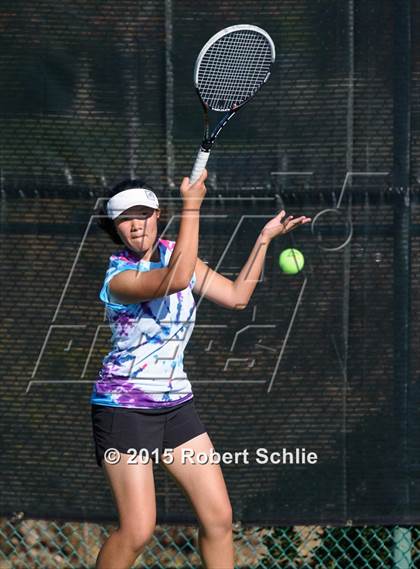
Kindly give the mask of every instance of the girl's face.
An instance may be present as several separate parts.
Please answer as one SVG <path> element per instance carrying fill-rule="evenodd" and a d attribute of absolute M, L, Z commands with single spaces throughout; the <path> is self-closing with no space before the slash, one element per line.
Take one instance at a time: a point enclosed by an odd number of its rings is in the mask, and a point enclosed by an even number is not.
<path fill-rule="evenodd" d="M 129 208 L 120 214 L 114 221 L 117 232 L 127 247 L 135 252 L 145 256 L 152 249 L 157 237 L 157 221 L 160 215 L 160 211 L 146 206 L 137 205 Z"/>

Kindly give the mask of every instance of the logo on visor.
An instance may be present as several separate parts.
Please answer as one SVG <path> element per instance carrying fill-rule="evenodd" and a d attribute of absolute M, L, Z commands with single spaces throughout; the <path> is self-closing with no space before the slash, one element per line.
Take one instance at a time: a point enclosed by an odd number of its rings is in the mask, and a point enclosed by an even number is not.
<path fill-rule="evenodd" d="M 147 198 L 156 203 L 156 197 L 154 193 L 149 190 L 145 189 L 145 191 Z"/>

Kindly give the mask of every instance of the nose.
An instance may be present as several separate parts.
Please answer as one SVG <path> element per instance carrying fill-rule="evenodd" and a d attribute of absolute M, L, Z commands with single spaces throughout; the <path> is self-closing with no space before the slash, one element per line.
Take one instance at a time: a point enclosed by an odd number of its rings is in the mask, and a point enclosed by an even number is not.
<path fill-rule="evenodd" d="M 146 220 L 142 220 L 137 218 L 133 218 L 131 226 L 131 232 L 134 233 L 144 233 L 146 228 Z"/>

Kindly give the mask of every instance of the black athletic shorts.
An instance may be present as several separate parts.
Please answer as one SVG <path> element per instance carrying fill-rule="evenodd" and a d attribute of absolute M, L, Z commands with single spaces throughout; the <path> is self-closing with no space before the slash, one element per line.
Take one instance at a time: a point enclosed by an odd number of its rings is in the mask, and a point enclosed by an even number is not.
<path fill-rule="evenodd" d="M 95 445 L 96 461 L 98 466 L 102 466 L 101 462 L 107 449 L 115 449 L 121 453 L 127 453 L 128 449 L 135 449 L 136 454 L 142 452 L 145 457 L 148 453 L 155 461 L 166 448 L 172 449 L 200 434 L 206 432 L 206 428 L 201 421 L 195 408 L 193 398 L 176 406 L 153 411 L 138 409 L 108 406 L 95 404 L 91 405 L 92 426 Z M 108 450 L 109 462 L 113 461 L 115 454 Z M 129 451 L 130 456 L 134 456 L 134 451 Z M 152 451 L 156 451 L 151 455 Z"/>

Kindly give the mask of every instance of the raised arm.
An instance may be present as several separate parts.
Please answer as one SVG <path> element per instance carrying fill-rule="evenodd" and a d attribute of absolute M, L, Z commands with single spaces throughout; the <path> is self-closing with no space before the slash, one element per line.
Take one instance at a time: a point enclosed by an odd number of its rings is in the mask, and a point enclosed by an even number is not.
<path fill-rule="evenodd" d="M 200 210 L 206 191 L 204 183 L 208 173 L 205 169 L 198 181 L 190 187 L 189 182 L 189 178 L 184 178 L 180 189 L 183 200 L 183 207 L 181 215 L 181 222 L 178 237 L 168 265 L 169 272 L 174 275 L 175 282 L 179 285 L 181 290 L 187 287 L 193 275 L 197 259 L 199 235 L 199 228 Z"/>
<path fill-rule="evenodd" d="M 109 286 L 110 291 L 115 298 L 123 303 L 136 303 L 165 296 L 184 289 L 188 286 L 193 274 L 197 258 L 199 231 L 199 224 L 200 208 L 206 192 L 204 182 L 208 173 L 205 169 L 198 181 L 190 186 L 188 178 L 184 178 L 180 189 L 183 200 L 183 208 L 181 214 L 180 228 L 176 244 L 167 267 L 143 272 L 135 270 L 128 270 L 118 274 L 111 279 Z"/>
<path fill-rule="evenodd" d="M 195 271 L 197 280 L 193 290 L 194 292 L 223 307 L 233 309 L 242 309 L 247 306 L 261 274 L 267 250 L 271 240 L 294 229 L 298 226 L 309 222 L 311 218 L 303 216 L 294 219 L 290 216 L 283 221 L 285 214 L 283 209 L 279 214 L 268 222 L 259 235 L 246 263 L 241 270 L 235 281 L 230 280 L 207 266 L 201 259 L 197 259 Z"/>

